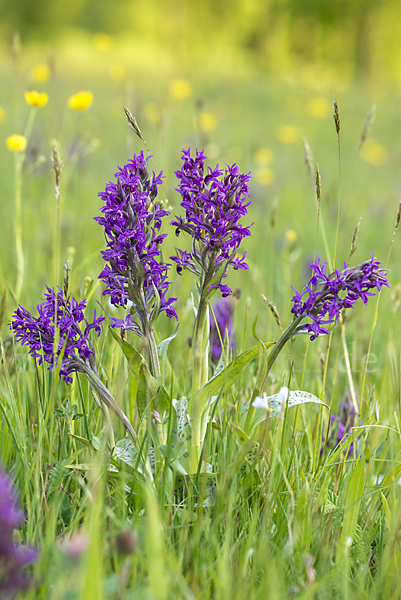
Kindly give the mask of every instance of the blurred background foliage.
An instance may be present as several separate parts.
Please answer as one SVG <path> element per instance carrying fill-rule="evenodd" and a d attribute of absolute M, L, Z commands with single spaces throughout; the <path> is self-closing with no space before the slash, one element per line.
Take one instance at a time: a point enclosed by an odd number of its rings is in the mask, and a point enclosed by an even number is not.
<path fill-rule="evenodd" d="M 313 64 L 330 68 L 338 77 L 346 80 L 374 78 L 381 82 L 401 84 L 401 5 L 399 0 L 243 0 L 124 0 L 111 2 L 107 0 L 71 0 L 67 2 L 43 0 L 39 3 L 28 0 L 0 0 L 0 31 L 3 44 L 8 45 L 15 31 L 19 32 L 25 43 L 56 45 L 78 43 L 86 36 L 104 31 L 125 49 L 125 60 L 148 66 L 151 55 L 155 53 L 171 64 L 180 67 L 218 66 L 222 68 L 258 68 L 279 73 Z M 98 44 L 108 51 L 111 45 L 99 38 Z"/>

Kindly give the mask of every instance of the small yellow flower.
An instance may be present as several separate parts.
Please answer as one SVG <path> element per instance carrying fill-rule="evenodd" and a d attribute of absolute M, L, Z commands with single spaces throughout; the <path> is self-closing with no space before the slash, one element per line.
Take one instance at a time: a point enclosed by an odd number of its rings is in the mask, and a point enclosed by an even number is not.
<path fill-rule="evenodd" d="M 92 104 L 93 98 L 93 93 L 88 91 L 81 91 L 69 97 L 68 101 L 68 105 L 71 109 L 76 110 L 84 110 L 88 108 Z"/>
<path fill-rule="evenodd" d="M 41 107 L 47 104 L 48 100 L 48 95 L 45 93 L 40 93 L 36 91 L 32 90 L 33 91 L 25 92 L 25 98 L 28 104 L 35 107 Z"/>
<path fill-rule="evenodd" d="M 186 100 L 191 96 L 192 92 L 192 85 L 188 80 L 184 79 L 175 79 L 171 81 L 169 88 L 170 94 L 174 99 L 179 100 Z"/>
<path fill-rule="evenodd" d="M 110 50 L 113 44 L 113 42 L 112 38 L 108 34 L 102 33 L 97 33 L 93 38 L 94 43 L 97 49 L 102 52 L 106 52 Z"/>
<path fill-rule="evenodd" d="M 1 123 L 5 120 L 6 116 L 6 113 L 2 107 L 0 105 L 0 123 Z"/>
<path fill-rule="evenodd" d="M 25 136 L 17 134 L 13 134 L 6 139 L 6 144 L 8 149 L 13 152 L 23 152 L 25 149 L 27 145 L 27 140 Z"/>
<path fill-rule="evenodd" d="M 367 139 L 362 147 L 360 154 L 362 159 L 372 165 L 378 167 L 384 165 L 388 160 L 389 154 L 386 148 L 385 148 L 374 139 Z"/>
<path fill-rule="evenodd" d="M 206 113 L 202 113 L 199 117 L 199 126 L 202 130 L 206 132 L 210 132 L 216 129 L 218 123 L 217 119 L 214 114 L 205 112 Z"/>
<path fill-rule="evenodd" d="M 260 170 L 256 173 L 256 179 L 258 183 L 264 186 L 269 186 L 274 183 L 275 179 L 275 174 L 273 170 L 269 168 L 265 168 Z"/>
<path fill-rule="evenodd" d="M 51 78 L 52 72 L 50 68 L 47 64 L 39 64 L 37 65 L 31 69 L 31 76 L 34 81 L 38 83 L 45 83 Z"/>
<path fill-rule="evenodd" d="M 276 135 L 277 139 L 283 143 L 288 144 L 292 144 L 297 142 L 300 138 L 298 128 L 291 126 L 282 126 L 277 129 Z"/>
<path fill-rule="evenodd" d="M 255 152 L 254 159 L 256 163 L 257 164 L 261 166 L 266 166 L 270 165 L 273 161 L 274 157 L 273 151 L 266 147 L 264 147 L 259 149 Z"/>
<path fill-rule="evenodd" d="M 285 236 L 288 243 L 295 243 L 297 240 L 297 234 L 295 231 L 295 230 L 290 229 L 285 232 Z"/>
<path fill-rule="evenodd" d="M 123 81 L 126 77 L 126 70 L 123 64 L 121 63 L 114 63 L 110 68 L 109 72 L 110 76 L 113 81 L 118 82 Z"/>
<path fill-rule="evenodd" d="M 312 99 L 308 102 L 306 110 L 308 114 L 314 118 L 318 119 L 322 119 L 326 117 L 331 113 L 332 107 L 330 103 L 326 98 L 322 97 L 317 97 Z"/>

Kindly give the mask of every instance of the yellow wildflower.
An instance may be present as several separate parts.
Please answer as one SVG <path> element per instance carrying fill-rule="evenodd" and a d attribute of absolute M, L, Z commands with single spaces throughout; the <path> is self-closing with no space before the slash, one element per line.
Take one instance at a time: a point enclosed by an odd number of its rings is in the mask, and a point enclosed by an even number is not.
<path fill-rule="evenodd" d="M 50 68 L 47 64 L 39 64 L 37 65 L 31 69 L 31 76 L 34 81 L 38 83 L 45 83 L 51 78 L 52 72 Z"/>
<path fill-rule="evenodd" d="M 218 122 L 216 116 L 211 113 L 210 113 L 204 112 L 206 113 L 202 113 L 199 117 L 199 126 L 202 130 L 206 132 L 210 132 L 216 129 Z"/>
<path fill-rule="evenodd" d="M 113 40 L 112 40 L 111 36 L 105 33 L 99 33 L 95 35 L 94 34 L 93 40 L 95 45 L 98 50 L 102 52 L 106 52 L 110 50 L 113 44 Z"/>
<path fill-rule="evenodd" d="M 299 138 L 300 138 L 298 128 L 292 126 L 286 125 L 288 126 L 283 126 L 279 127 L 276 133 L 277 139 L 283 143 L 288 144 L 292 144 L 298 142 Z"/>
<path fill-rule="evenodd" d="M 326 98 L 322 97 L 317 97 L 310 100 L 307 105 L 307 113 L 311 116 L 317 119 L 322 119 L 326 117 L 330 114 L 332 109 L 332 105 Z"/>
<path fill-rule="evenodd" d="M 2 107 L 0 105 L 0 123 L 1 123 L 5 120 L 6 114 L 6 113 Z"/>
<path fill-rule="evenodd" d="M 171 81 L 169 88 L 170 94 L 174 99 L 179 100 L 186 100 L 191 96 L 192 92 L 192 85 L 188 80 L 184 79 L 175 79 Z"/>
<path fill-rule="evenodd" d="M 23 152 L 25 149 L 27 144 L 27 140 L 25 136 L 17 134 L 13 134 L 6 139 L 6 144 L 8 149 L 13 152 Z"/>
<path fill-rule="evenodd" d="M 389 153 L 386 148 L 373 139 L 367 139 L 362 147 L 360 154 L 362 159 L 367 162 L 374 166 L 382 166 L 387 162 L 389 157 Z"/>
<path fill-rule="evenodd" d="M 258 183 L 264 186 L 268 186 L 275 182 L 275 174 L 273 170 L 269 168 L 265 168 L 260 170 L 256 173 L 256 179 Z"/>
<path fill-rule="evenodd" d="M 32 90 L 33 91 L 25 92 L 25 98 L 28 104 L 35 107 L 41 107 L 47 104 L 48 100 L 48 95 L 45 93 L 40 93 L 36 91 Z"/>
<path fill-rule="evenodd" d="M 259 149 L 255 152 L 254 159 L 257 165 L 264 166 L 270 165 L 273 161 L 274 157 L 273 151 L 266 147 L 264 147 Z"/>
<path fill-rule="evenodd" d="M 93 93 L 88 91 L 81 91 L 69 97 L 68 101 L 68 105 L 71 109 L 76 110 L 84 110 L 88 108 L 92 104 L 93 98 Z"/>

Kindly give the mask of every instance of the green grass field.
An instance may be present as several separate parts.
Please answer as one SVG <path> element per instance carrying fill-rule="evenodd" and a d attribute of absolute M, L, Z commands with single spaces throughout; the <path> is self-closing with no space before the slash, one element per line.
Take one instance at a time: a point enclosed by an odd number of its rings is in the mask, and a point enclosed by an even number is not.
<path fill-rule="evenodd" d="M 1 73 L 0 158 L 1 169 L 0 268 L 1 295 L 0 462 L 17 486 L 24 517 L 15 541 L 39 547 L 38 559 L 32 566 L 33 584 L 25 593 L 27 598 L 140 599 L 205 598 L 391 599 L 401 597 L 400 552 L 400 315 L 401 277 L 398 234 L 394 234 L 401 189 L 398 120 L 400 90 L 328 81 L 303 71 L 282 79 L 238 69 L 236 76 L 206 69 L 194 75 L 153 68 L 151 63 L 125 72 L 112 61 L 102 63 L 89 52 L 85 69 L 73 52 L 61 55 L 55 76 L 45 83 L 33 83 L 28 74 L 41 55 L 23 56 L 18 73 L 4 57 Z M 98 276 L 103 266 L 104 235 L 93 218 L 100 215 L 101 201 L 97 196 L 134 152 L 146 151 L 140 139 L 129 129 L 122 104 L 134 113 L 152 156 L 150 167 L 166 175 L 159 196 L 172 207 L 171 215 L 182 214 L 174 171 L 181 169 L 181 149 L 205 149 L 211 165 L 237 162 L 242 173 L 252 172 L 251 203 L 246 220 L 253 234 L 241 244 L 251 270 L 229 272 L 228 285 L 242 292 L 235 309 L 236 347 L 232 349 L 232 359 L 255 343 L 251 327 L 257 316 L 256 334 L 264 342 L 275 342 L 281 333 L 261 294 L 276 304 L 284 328 L 290 323 L 292 286 L 299 290 L 309 279 L 308 263 L 315 256 L 332 259 L 340 270 L 349 258 L 352 236 L 361 217 L 357 248 L 349 263 L 354 266 L 375 255 L 388 271 L 389 289 L 348 311 L 345 323 L 335 325 L 332 334 L 309 342 L 309 336 L 298 336 L 286 346 L 267 377 L 263 390 L 270 396 L 283 386 L 312 393 L 330 408 L 312 404 L 289 409 L 255 426 L 250 440 L 240 436 L 246 408 L 259 381 L 257 354 L 231 387 L 220 395 L 204 446 L 205 457 L 215 474 L 216 490 L 210 497 L 210 476 L 202 472 L 183 477 L 171 466 L 177 456 L 158 449 L 156 474 L 139 473 L 139 460 L 128 465 L 117 456 L 107 424 L 86 378 L 78 372 L 70 386 L 32 359 L 10 332 L 9 322 L 19 302 L 33 313 L 47 286 L 62 286 L 66 261 L 70 269 L 70 291 L 78 299 L 88 298 L 88 315 L 106 303 Z M 139 455 L 152 443 L 150 413 L 139 423 L 137 402 L 140 384 L 105 322 L 100 337 L 94 339 L 99 376 L 138 431 Z M 168 350 L 165 384 L 170 400 L 191 394 L 193 309 L 194 277 L 187 271 L 181 276 L 169 271 L 180 327 Z M 15 164 L 21 155 L 10 152 L 4 140 L 14 133 L 22 134 L 36 110 L 21 175 L 23 283 L 18 299 L 15 204 Z M 338 447 L 326 436 L 330 419 L 350 397 L 353 388 L 361 415 Z M 314 185 L 305 162 L 302 138 L 307 138 L 323 182 L 319 220 Z M 58 212 L 50 140 L 57 139 L 63 165 Z M 93 92 L 93 104 L 83 112 L 67 108 L 68 97 L 82 89 Z M 178 245 L 191 250 L 166 222 L 163 256 L 166 261 Z M 49 93 L 47 105 L 33 110 L 23 97 L 30 88 Z M 161 315 L 154 328 L 157 343 L 171 335 L 176 323 Z M 333 93 L 337 98 L 340 114 L 341 170 L 333 111 Z M 376 115 L 359 153 L 364 121 L 374 103 Z M 124 426 L 112 415 L 114 440 L 124 438 Z M 161 418 L 171 435 L 172 404 Z M 126 340 L 139 349 L 139 340 L 129 331 Z M 327 235 L 328 258 L 322 228 Z"/>

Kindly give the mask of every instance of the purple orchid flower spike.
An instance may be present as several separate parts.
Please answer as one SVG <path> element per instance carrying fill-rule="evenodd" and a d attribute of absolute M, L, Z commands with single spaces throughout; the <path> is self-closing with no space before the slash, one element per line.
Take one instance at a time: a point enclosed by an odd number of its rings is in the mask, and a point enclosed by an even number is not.
<path fill-rule="evenodd" d="M 370 297 L 375 295 L 374 290 L 380 291 L 383 285 L 389 287 L 386 271 L 380 267 L 382 263 L 374 258 L 372 253 L 372 258 L 355 267 L 349 267 L 345 262 L 343 271 L 336 270 L 330 274 L 325 273 L 326 263 L 320 265 L 320 258 L 316 264 L 309 264 L 314 274 L 302 293 L 295 290 L 295 294 L 292 299 L 293 305 L 291 312 L 297 317 L 311 319 L 309 323 L 301 322 L 294 333 L 311 333 L 311 341 L 322 335 L 330 334 L 330 329 L 338 320 L 343 309 L 352 308 L 357 300 L 361 299 L 366 305 Z"/>
<path fill-rule="evenodd" d="M 171 265 L 162 261 L 161 246 L 166 234 L 159 234 L 163 218 L 169 214 L 157 200 L 158 189 L 162 182 L 162 173 L 149 175 L 148 159 L 142 152 L 138 155 L 133 155 L 131 160 L 115 174 L 117 181 L 108 183 L 104 192 L 98 194 L 105 203 L 101 210 L 104 216 L 94 218 L 104 228 L 107 248 L 101 253 L 107 264 L 98 277 L 106 284 L 103 295 L 109 295 L 111 304 L 126 308 L 128 304 L 132 304 L 131 313 L 133 321 L 126 324 L 123 330 L 130 329 L 142 337 L 147 337 L 150 321 L 154 322 L 160 312 L 166 311 L 167 316 L 178 318 L 172 305 L 176 298 L 165 298 L 170 284 L 167 280 L 168 271 Z M 118 320 L 113 323 L 114 327 L 124 326 L 117 324 Z"/>
<path fill-rule="evenodd" d="M 215 169 L 209 168 L 205 171 L 205 161 L 207 157 L 203 151 L 197 151 L 193 159 L 190 149 L 183 151 L 182 158 L 184 162 L 182 169 L 175 172 L 179 182 L 178 192 L 182 195 L 181 205 L 185 210 L 185 218 L 177 217 L 170 223 L 176 227 L 176 236 L 183 232 L 188 233 L 192 238 L 192 251 L 178 250 L 178 256 L 170 257 L 177 265 L 177 271 L 180 275 L 183 269 L 188 269 L 199 277 L 204 291 L 218 288 L 224 297 L 232 293 L 228 285 L 222 283 L 230 265 L 235 269 L 249 269 L 244 257 L 237 257 L 236 254 L 243 238 L 251 235 L 249 228 L 241 224 L 240 219 L 247 214 L 249 191 L 250 174 L 240 174 L 238 165 L 229 166 L 224 170 L 217 165 Z"/>
<path fill-rule="evenodd" d="M 101 332 L 100 324 L 105 320 L 104 316 L 96 317 L 96 311 L 92 322 L 87 321 L 84 316 L 84 310 L 86 306 L 86 300 L 79 302 L 72 296 L 67 297 L 65 292 L 59 288 L 57 290 L 47 287 L 47 292 L 42 303 L 37 306 L 38 316 L 34 317 L 25 307 L 19 306 L 13 315 L 13 319 L 10 323 L 11 330 L 15 333 L 17 341 L 29 347 L 29 353 L 41 364 L 45 361 L 49 366 L 49 370 L 59 366 L 59 374 L 68 385 L 73 381 L 71 374 L 76 371 L 85 374 L 103 404 L 103 409 L 111 409 L 120 419 L 131 436 L 135 440 L 135 433 L 130 422 L 98 375 L 95 359 L 95 349 L 89 337 L 91 329 L 99 336 Z M 107 420 L 108 412 L 104 411 Z"/>
<path fill-rule="evenodd" d="M 9 326 L 15 334 L 17 341 L 29 346 L 29 354 L 38 359 L 38 363 L 42 364 L 43 360 L 49 364 L 50 370 L 57 366 L 61 359 L 60 374 L 68 384 L 72 382 L 71 372 L 84 372 L 87 367 L 93 369 L 95 365 L 94 360 L 95 353 L 93 345 L 89 338 L 89 334 L 92 328 L 99 337 L 101 332 L 100 325 L 104 320 L 104 316 L 96 317 L 96 310 L 92 322 L 88 322 L 84 316 L 84 310 L 86 306 L 86 300 L 79 302 L 73 297 L 68 298 L 60 288 L 57 290 L 47 287 L 43 302 L 37 306 L 38 317 L 34 317 L 25 307 L 19 306 L 14 313 L 14 317 Z M 59 330 L 58 348 L 54 348 L 56 328 Z"/>

